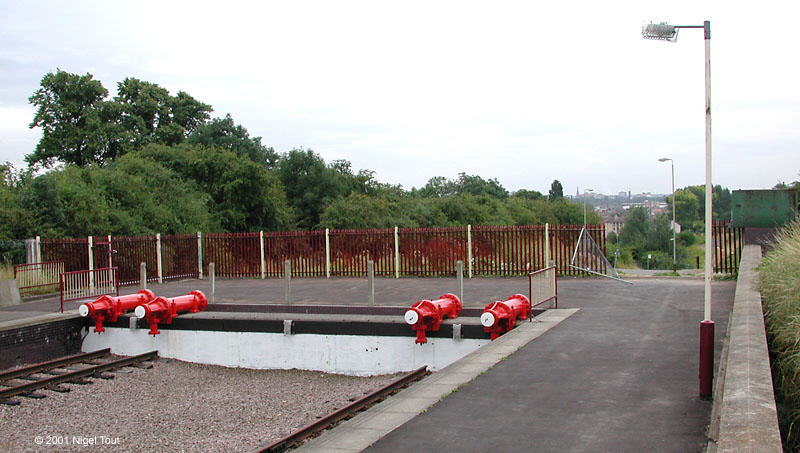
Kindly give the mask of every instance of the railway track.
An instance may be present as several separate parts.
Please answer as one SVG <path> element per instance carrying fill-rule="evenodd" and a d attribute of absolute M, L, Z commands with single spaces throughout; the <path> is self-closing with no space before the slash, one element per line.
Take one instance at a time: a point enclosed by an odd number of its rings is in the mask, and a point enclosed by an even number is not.
<path fill-rule="evenodd" d="M 19 396 L 34 398 L 42 398 L 46 395 L 35 391 L 43 389 L 60 392 L 68 392 L 70 388 L 60 385 L 65 383 L 86 384 L 91 382 L 87 378 L 113 379 L 114 375 L 105 373 L 127 366 L 150 367 L 146 362 L 157 358 L 157 350 L 135 356 L 111 360 L 105 360 L 111 356 L 110 349 L 104 349 L 95 352 L 78 354 L 0 373 L 0 404 L 16 405 L 20 402 L 12 397 Z"/>
<path fill-rule="evenodd" d="M 254 453 L 274 453 L 283 452 L 300 444 L 308 438 L 314 436 L 335 424 L 350 417 L 393 394 L 412 382 L 420 379 L 427 374 L 427 367 L 424 366 L 403 376 L 358 400 L 341 408 L 314 422 L 299 429 L 293 433 L 277 441 L 263 445 L 254 450 Z"/>

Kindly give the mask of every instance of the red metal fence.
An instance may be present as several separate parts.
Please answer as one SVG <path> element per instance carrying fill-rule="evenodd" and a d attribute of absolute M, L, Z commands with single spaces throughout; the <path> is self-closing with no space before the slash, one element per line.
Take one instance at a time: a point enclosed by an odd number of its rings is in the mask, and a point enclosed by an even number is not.
<path fill-rule="evenodd" d="M 730 221 L 713 221 L 712 229 L 714 246 L 713 250 L 714 256 L 714 264 L 713 268 L 715 273 L 737 273 L 740 259 L 743 240 L 743 228 L 731 227 Z"/>
<path fill-rule="evenodd" d="M 92 268 L 117 267 L 121 286 L 139 283 L 140 262 L 146 263 L 148 281 L 198 277 L 202 265 L 205 273 L 209 263 L 214 262 L 217 276 L 239 278 L 282 277 L 285 259 L 291 261 L 293 276 L 303 277 L 342 276 L 359 276 L 367 274 L 367 261 L 374 261 L 376 275 L 439 276 L 455 275 L 456 261 L 463 261 L 473 275 L 493 275 L 500 276 L 525 275 L 532 270 L 547 267 L 547 247 L 549 243 L 549 258 L 555 262 L 561 275 L 579 275 L 583 272 L 569 267 L 582 225 L 551 225 L 547 239 L 545 226 L 496 226 L 313 231 L 234 233 L 205 233 L 200 241 L 196 234 L 161 236 L 92 236 Z M 67 271 L 89 269 L 89 238 L 75 239 L 42 239 L 41 246 L 43 258 L 49 260 L 63 259 Z M 605 250 L 604 225 L 590 225 L 586 228 L 601 249 Z"/>

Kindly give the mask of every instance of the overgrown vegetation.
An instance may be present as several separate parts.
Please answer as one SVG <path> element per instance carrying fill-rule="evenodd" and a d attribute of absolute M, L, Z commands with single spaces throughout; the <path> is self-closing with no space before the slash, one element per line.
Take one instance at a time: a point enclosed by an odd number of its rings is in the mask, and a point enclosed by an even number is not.
<path fill-rule="evenodd" d="M 613 264 L 616 258 L 617 267 L 626 268 L 637 266 L 648 269 L 671 269 L 673 264 L 672 231 L 670 226 L 671 215 L 665 213 L 650 217 L 645 209 L 641 207 L 635 207 L 628 210 L 623 228 L 619 234 L 609 233 L 607 251 L 610 260 Z M 690 231 L 684 231 L 676 235 L 677 246 L 676 250 L 677 260 L 677 268 L 691 268 L 696 266 L 694 260 L 696 256 L 702 256 L 702 248 L 697 248 L 697 243 L 700 239 L 699 235 Z M 620 255 L 614 255 L 618 249 Z"/>
<path fill-rule="evenodd" d="M 767 252 L 759 269 L 760 288 L 762 296 L 772 367 L 776 399 L 785 451 L 800 451 L 800 222 L 796 221 L 783 230 L 776 239 L 773 249 Z"/>

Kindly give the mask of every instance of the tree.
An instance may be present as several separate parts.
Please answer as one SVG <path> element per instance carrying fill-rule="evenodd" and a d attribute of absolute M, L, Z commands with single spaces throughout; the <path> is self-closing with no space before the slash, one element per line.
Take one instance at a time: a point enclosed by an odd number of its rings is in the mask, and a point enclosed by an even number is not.
<path fill-rule="evenodd" d="M 134 150 L 151 143 L 170 145 L 179 144 L 193 131 L 208 119 L 211 106 L 200 102 L 184 92 L 180 92 L 174 97 L 165 89 L 153 83 L 133 78 L 127 78 L 118 84 L 118 94 L 113 100 L 121 106 L 121 114 L 120 123 L 129 136 L 128 150 Z"/>
<path fill-rule="evenodd" d="M 562 185 L 559 180 L 555 180 L 551 183 L 551 187 L 549 191 L 548 198 L 551 201 L 555 201 L 563 198 L 563 189 Z"/>
<path fill-rule="evenodd" d="M 321 213 L 332 200 L 347 194 L 347 188 L 336 176 L 336 170 L 327 167 L 322 157 L 310 150 L 296 149 L 283 155 L 279 160 L 276 167 L 277 174 L 285 189 L 288 203 L 293 207 L 297 215 L 297 223 L 300 228 L 309 229 L 314 228 L 318 225 Z"/>
<path fill-rule="evenodd" d="M 649 232 L 648 215 L 644 207 L 633 207 L 626 212 L 625 222 L 619 236 L 619 241 L 623 245 L 641 249 L 645 246 Z"/>
<path fill-rule="evenodd" d="M 279 157 L 273 148 L 264 146 L 261 142 L 261 137 L 251 137 L 246 129 L 242 125 L 235 124 L 229 113 L 223 118 L 215 118 L 197 127 L 187 138 L 186 142 L 194 145 L 215 146 L 245 157 L 268 168 L 272 168 Z"/>
<path fill-rule="evenodd" d="M 238 156 L 232 152 L 220 148 L 196 146 L 183 144 L 175 146 L 150 145 L 134 155 L 160 163 L 197 186 L 211 198 L 211 212 L 218 220 L 224 230 L 233 232 L 267 230 L 285 230 L 294 227 L 294 216 L 288 204 L 281 182 L 273 172 L 243 156 Z"/>
<path fill-rule="evenodd" d="M 82 76 L 58 70 L 43 77 L 40 86 L 28 100 L 38 108 L 30 127 L 42 127 L 42 137 L 34 152 L 26 156 L 28 164 L 52 167 L 57 161 L 82 167 L 93 164 L 103 165 L 124 154 L 150 143 L 175 144 L 183 142 L 185 137 L 208 119 L 211 107 L 196 100 L 183 91 L 172 97 L 167 90 L 152 83 L 129 78 L 118 84 L 118 95 L 112 100 L 107 100 L 108 92 L 90 73 Z"/>
<path fill-rule="evenodd" d="M 330 203 L 320 215 L 319 228 L 348 229 L 388 228 L 399 225 L 393 216 L 397 212 L 387 200 L 358 193 L 352 193 L 348 196 L 339 198 Z"/>
<path fill-rule="evenodd" d="M 692 223 L 702 218 L 697 215 L 700 210 L 700 202 L 696 195 L 692 191 L 682 189 L 675 192 L 675 208 L 676 222 L 682 225 L 688 226 Z M 667 202 L 671 211 L 673 202 L 672 196 L 667 196 Z"/>
<path fill-rule="evenodd" d="M 544 195 L 540 192 L 534 190 L 520 189 L 513 194 L 513 197 L 517 197 L 532 200 L 540 200 L 544 199 Z"/>
<path fill-rule="evenodd" d="M 49 168 L 57 161 L 82 166 L 94 163 L 102 163 L 116 156 L 118 148 L 109 120 L 113 123 L 114 110 L 104 100 L 108 93 L 101 83 L 88 73 L 82 76 L 59 70 L 55 73 L 49 73 L 42 78 L 40 86 L 28 100 L 37 109 L 29 128 L 42 127 L 42 136 L 33 153 L 26 155 L 25 159 L 29 165 L 42 165 Z"/>

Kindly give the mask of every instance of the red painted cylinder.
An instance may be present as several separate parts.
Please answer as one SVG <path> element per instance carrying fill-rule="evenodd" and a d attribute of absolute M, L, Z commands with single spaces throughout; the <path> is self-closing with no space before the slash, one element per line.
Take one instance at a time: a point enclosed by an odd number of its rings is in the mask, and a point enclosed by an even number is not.
<path fill-rule="evenodd" d="M 134 309 L 138 306 L 153 300 L 155 296 L 153 292 L 145 289 L 131 295 L 117 296 L 104 295 L 92 302 L 85 303 L 80 305 L 78 310 L 80 315 L 84 317 L 90 316 L 95 322 L 95 332 L 98 333 L 104 332 L 103 321 L 116 322 L 121 314 Z"/>
<path fill-rule="evenodd" d="M 462 304 L 459 298 L 455 294 L 447 293 L 434 300 L 421 300 L 412 305 L 405 313 L 404 320 L 417 332 L 416 343 L 421 344 L 427 343 L 426 331 L 438 331 L 444 318 L 456 318 L 462 312 Z"/>
<path fill-rule="evenodd" d="M 160 333 L 158 329 L 158 323 L 171 324 L 173 319 L 181 313 L 188 312 L 195 313 L 203 310 L 207 307 L 208 303 L 206 296 L 200 291 L 191 291 L 189 294 L 171 298 L 158 297 L 147 303 L 137 306 L 135 310 L 135 316 L 140 319 L 144 318 L 148 321 L 150 328 L 149 334 L 156 335 Z"/>
<path fill-rule="evenodd" d="M 524 320 L 529 318 L 531 313 L 531 304 L 529 299 L 525 296 L 521 294 L 514 294 L 504 301 L 498 301 L 488 304 L 480 318 L 485 332 L 489 333 L 492 340 L 509 331 L 515 326 L 517 319 Z"/>
<path fill-rule="evenodd" d="M 713 378 L 714 356 L 714 347 L 715 325 L 713 321 L 705 320 L 700 323 L 700 343 L 699 366 L 699 394 L 701 398 L 711 398 L 713 393 Z"/>

